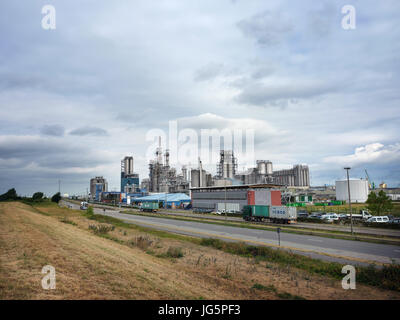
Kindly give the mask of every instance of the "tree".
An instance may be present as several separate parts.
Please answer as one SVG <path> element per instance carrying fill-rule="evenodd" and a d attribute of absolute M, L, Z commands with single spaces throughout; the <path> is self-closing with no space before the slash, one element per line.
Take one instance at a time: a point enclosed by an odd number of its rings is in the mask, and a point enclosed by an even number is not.
<path fill-rule="evenodd" d="M 54 202 L 58 203 L 61 199 L 61 197 L 60 192 L 58 192 L 52 196 L 51 201 Z"/>
<path fill-rule="evenodd" d="M 41 192 L 37 192 L 33 194 L 32 199 L 34 201 L 39 201 L 43 200 L 43 198 L 44 194 Z"/>
<path fill-rule="evenodd" d="M 15 189 L 13 188 L 12 188 L 5 193 L 1 195 L 0 196 L 0 201 L 17 200 L 18 198 L 18 196 Z"/>
<path fill-rule="evenodd" d="M 380 215 L 389 212 L 393 207 L 392 200 L 387 196 L 385 192 L 381 190 L 378 194 L 378 195 L 374 192 L 370 193 L 366 202 L 368 205 L 368 210 L 375 215 Z"/>

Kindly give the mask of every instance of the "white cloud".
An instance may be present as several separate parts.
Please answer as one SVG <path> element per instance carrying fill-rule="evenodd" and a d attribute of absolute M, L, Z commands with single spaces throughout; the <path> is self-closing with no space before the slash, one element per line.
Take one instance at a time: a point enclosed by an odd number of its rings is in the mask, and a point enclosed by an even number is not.
<path fill-rule="evenodd" d="M 376 163 L 385 164 L 400 161 L 400 143 L 395 144 L 386 146 L 380 143 L 367 144 L 367 145 L 356 148 L 354 153 L 349 155 L 339 156 L 333 156 L 324 158 L 324 162 L 329 163 L 334 163 L 344 165 L 356 165 L 372 163 Z"/>

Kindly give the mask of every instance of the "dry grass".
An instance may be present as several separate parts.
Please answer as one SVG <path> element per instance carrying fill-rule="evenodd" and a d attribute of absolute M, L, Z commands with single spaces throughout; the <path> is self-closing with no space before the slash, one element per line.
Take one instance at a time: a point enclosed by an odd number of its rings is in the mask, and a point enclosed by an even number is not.
<path fill-rule="evenodd" d="M 283 299 L 293 297 L 312 299 L 400 299 L 399 293 L 359 285 L 356 290 L 346 291 L 342 289 L 339 281 L 326 277 L 310 275 L 303 271 L 270 263 L 261 262 L 253 258 L 244 258 L 192 243 L 175 239 L 162 238 L 131 228 L 117 227 L 106 234 L 95 234 L 88 228 L 94 222 L 82 216 L 80 212 L 50 205 L 35 208 L 19 203 L 2 203 L 0 207 L 0 299 L 200 299 Z M 49 264 L 56 268 L 57 286 L 56 290 L 45 290 L 41 289 L 42 267 Z M 178 255 L 174 258 L 167 254 L 170 248 L 179 248 L 183 255 Z"/>

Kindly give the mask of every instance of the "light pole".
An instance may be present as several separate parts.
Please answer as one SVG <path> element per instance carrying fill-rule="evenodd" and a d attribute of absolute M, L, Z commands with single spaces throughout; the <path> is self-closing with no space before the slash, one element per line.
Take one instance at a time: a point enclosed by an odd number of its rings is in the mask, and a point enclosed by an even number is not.
<path fill-rule="evenodd" d="M 225 189 L 224 187 L 225 191 L 224 189 L 225 193 L 224 191 L 225 195 L 225 220 L 227 220 L 227 210 L 226 206 L 227 196 L 226 191 L 227 193 L 226 186 L 226 178 L 224 181 L 224 185 Z"/>
<path fill-rule="evenodd" d="M 353 236 L 353 220 L 352 216 L 351 199 L 350 189 L 349 174 L 349 170 L 352 168 L 348 167 L 343 168 L 346 170 L 347 174 L 347 179 L 348 193 L 349 205 L 350 215 L 351 229 L 351 233 Z"/>

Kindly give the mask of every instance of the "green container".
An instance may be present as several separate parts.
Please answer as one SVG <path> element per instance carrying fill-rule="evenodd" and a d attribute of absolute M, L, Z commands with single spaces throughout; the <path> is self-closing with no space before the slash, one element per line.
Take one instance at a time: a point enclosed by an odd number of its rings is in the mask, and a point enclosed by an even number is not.
<path fill-rule="evenodd" d="M 159 209 L 159 207 L 158 202 L 143 202 L 140 208 L 143 210 L 155 210 Z"/>
<path fill-rule="evenodd" d="M 243 216 L 259 217 L 263 217 L 265 218 L 269 217 L 269 206 L 261 205 L 248 205 L 243 207 Z"/>

